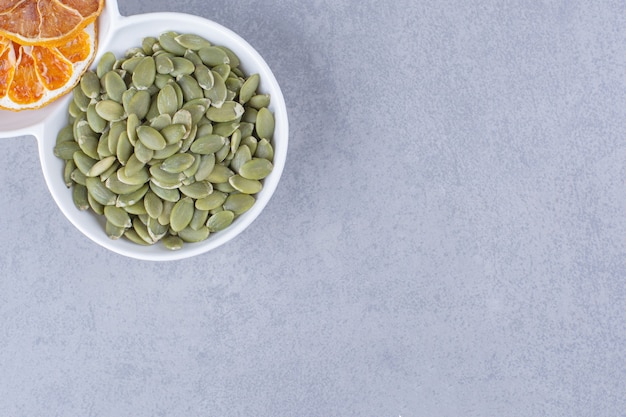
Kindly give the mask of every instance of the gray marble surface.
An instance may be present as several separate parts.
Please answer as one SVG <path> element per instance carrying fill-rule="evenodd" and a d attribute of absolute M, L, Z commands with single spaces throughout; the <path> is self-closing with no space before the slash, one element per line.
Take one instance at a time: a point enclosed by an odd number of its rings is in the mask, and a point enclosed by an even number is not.
<path fill-rule="evenodd" d="M 347 416 L 398 417 L 463 416 L 626 416 L 626 3 L 615 1 L 393 1 L 162 1 L 136 0 L 119 5 L 123 15 L 157 11 L 187 12 L 210 18 L 238 32 L 264 56 L 282 86 L 289 110 L 291 132 L 288 160 L 279 188 L 261 216 L 238 238 L 212 252 L 185 261 L 162 263 L 135 261 L 106 251 L 85 238 L 58 210 L 44 183 L 34 138 L 0 139 L 0 416 Z"/>

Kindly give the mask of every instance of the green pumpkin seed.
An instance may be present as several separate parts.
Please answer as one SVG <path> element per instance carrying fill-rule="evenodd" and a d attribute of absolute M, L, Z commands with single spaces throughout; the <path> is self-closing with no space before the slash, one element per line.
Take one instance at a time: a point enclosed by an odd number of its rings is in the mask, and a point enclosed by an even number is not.
<path fill-rule="evenodd" d="M 135 184 L 129 184 L 122 182 L 119 178 L 119 169 L 115 175 L 111 175 L 104 183 L 106 187 L 111 191 L 116 194 L 129 194 L 134 192 L 140 189 L 144 185 L 143 183 Z"/>
<path fill-rule="evenodd" d="M 241 121 L 243 122 L 252 123 L 256 123 L 256 121 L 258 110 L 251 107 L 245 107 L 245 110 L 243 115 L 242 116 Z"/>
<path fill-rule="evenodd" d="M 198 35 L 192 34 L 182 34 L 175 37 L 175 39 L 182 47 L 196 51 L 202 48 L 210 47 L 211 43 L 202 37 Z"/>
<path fill-rule="evenodd" d="M 75 140 L 74 139 L 72 126 L 68 124 L 61 129 L 57 135 L 55 144 L 57 145 L 63 142 L 67 142 Z"/>
<path fill-rule="evenodd" d="M 225 101 L 232 101 L 234 100 L 236 96 L 236 92 L 235 92 L 228 88 L 228 85 L 227 88 L 227 92 L 226 96 Z"/>
<path fill-rule="evenodd" d="M 225 160 L 228 155 L 230 151 L 230 144 L 228 139 L 226 139 L 226 141 L 223 147 L 215 153 L 216 158 L 216 162 L 221 162 L 225 161 Z"/>
<path fill-rule="evenodd" d="M 163 33 L 158 37 L 159 43 L 164 50 L 171 53 L 175 55 L 183 55 L 187 48 L 183 46 L 178 42 L 176 40 L 178 33 L 172 31 L 168 31 Z"/>
<path fill-rule="evenodd" d="M 161 169 L 167 172 L 172 173 L 180 173 L 188 168 L 193 165 L 196 158 L 192 155 L 187 153 L 181 154 L 176 154 L 166 159 L 160 166 Z"/>
<path fill-rule="evenodd" d="M 99 143 L 98 139 L 94 136 L 83 136 L 79 137 L 77 141 L 82 151 L 86 154 L 91 158 L 95 159 L 99 159 L 99 156 L 97 150 Z"/>
<path fill-rule="evenodd" d="M 158 41 L 155 37 L 144 37 L 142 41 L 142 49 L 144 54 L 147 55 L 152 55 L 154 52 L 153 48 L 154 46 Z"/>
<path fill-rule="evenodd" d="M 129 103 L 132 98 L 136 94 L 138 90 L 134 87 L 130 87 L 129 89 L 125 91 L 122 95 L 122 104 L 125 110 L 129 113 L 128 109 Z"/>
<path fill-rule="evenodd" d="M 258 142 L 256 138 L 252 136 L 248 135 L 248 136 L 243 135 L 243 131 L 242 134 L 243 140 L 242 138 L 241 145 L 245 145 L 249 148 L 252 155 L 254 155 L 258 146 Z"/>
<path fill-rule="evenodd" d="M 232 101 L 225 101 L 221 107 L 210 107 L 206 112 L 206 117 L 210 120 L 214 122 L 231 122 L 236 120 L 240 118 L 244 113 L 244 109 L 242 105 L 236 102 Z"/>
<path fill-rule="evenodd" d="M 178 235 L 184 242 L 193 243 L 201 242 L 207 239 L 210 234 L 209 229 L 205 226 L 203 226 L 197 230 L 192 229 L 191 227 L 187 227 L 184 229 L 178 232 Z"/>
<path fill-rule="evenodd" d="M 134 114 L 129 114 L 126 122 L 126 131 L 129 141 L 133 147 L 135 145 L 137 140 L 136 131 L 137 127 L 141 126 L 141 122 L 138 117 Z"/>
<path fill-rule="evenodd" d="M 116 206 L 119 207 L 127 207 L 136 204 L 142 200 L 150 187 L 146 184 L 138 190 L 134 192 L 126 194 L 122 194 L 117 197 Z"/>
<path fill-rule="evenodd" d="M 98 139 L 97 151 L 98 157 L 101 159 L 112 155 L 112 154 L 109 149 L 109 136 L 110 130 L 108 130 L 101 135 L 99 141 Z"/>
<path fill-rule="evenodd" d="M 176 188 L 180 185 L 182 180 L 185 176 L 180 172 L 176 173 L 166 171 L 161 168 L 162 164 L 158 164 L 150 167 L 151 180 L 157 180 L 159 184 L 158 185 L 164 188 L 172 187 Z"/>
<path fill-rule="evenodd" d="M 182 91 L 183 95 L 183 101 L 187 101 L 204 97 L 204 93 L 202 89 L 199 85 L 195 78 L 194 79 L 191 75 L 184 74 L 177 76 L 176 82 L 180 87 Z"/>
<path fill-rule="evenodd" d="M 90 127 L 94 132 L 101 133 L 105 130 L 108 125 L 107 121 L 98 114 L 96 110 L 96 104 L 90 104 L 87 109 L 86 114 L 87 120 Z"/>
<path fill-rule="evenodd" d="M 63 176 L 64 182 L 67 188 L 71 187 L 73 183 L 73 181 L 71 177 L 71 173 L 76 169 L 76 166 L 73 160 L 74 159 L 70 159 L 65 161 L 64 168 Z"/>
<path fill-rule="evenodd" d="M 159 112 L 162 116 L 164 114 L 173 115 L 178 109 L 178 101 L 176 92 L 171 84 L 166 84 L 159 92 L 157 98 L 157 105 Z"/>
<path fill-rule="evenodd" d="M 167 234 L 169 227 L 166 225 L 162 225 L 154 218 L 148 217 L 147 222 L 147 230 L 149 235 L 153 241 L 157 242 Z"/>
<path fill-rule="evenodd" d="M 219 191 L 214 191 L 210 195 L 206 197 L 195 201 L 195 205 L 196 209 L 201 210 L 212 210 L 223 205 L 228 195 Z"/>
<path fill-rule="evenodd" d="M 224 210 L 232 211 L 235 215 L 239 215 L 245 212 L 251 208 L 255 204 L 255 199 L 253 196 L 246 194 L 232 194 L 227 197 L 223 205 Z"/>
<path fill-rule="evenodd" d="M 134 70 L 132 74 L 132 82 L 135 87 L 139 90 L 145 90 L 154 84 L 155 79 L 156 75 L 156 65 L 154 59 L 151 57 L 143 57 L 137 65 Z"/>
<path fill-rule="evenodd" d="M 197 104 L 199 105 L 185 105 L 183 108 L 189 111 L 191 115 L 192 119 L 192 125 L 196 125 L 203 119 L 207 109 L 205 106 L 201 105 Z"/>
<path fill-rule="evenodd" d="M 85 181 L 85 185 L 95 201 L 105 206 L 114 205 L 117 199 L 117 195 L 106 187 L 105 184 L 95 177 L 88 177 Z"/>
<path fill-rule="evenodd" d="M 173 68 L 170 73 L 173 77 L 177 77 L 181 75 L 190 75 L 194 73 L 195 67 L 192 61 L 188 59 L 181 56 L 171 57 L 172 65 L 173 63 Z"/>
<path fill-rule="evenodd" d="M 124 168 L 124 174 L 128 176 L 133 176 L 143 168 L 144 168 L 145 164 L 145 163 L 141 161 L 140 162 L 135 153 L 133 153 L 129 158 Z"/>
<path fill-rule="evenodd" d="M 255 95 L 257 89 L 260 81 L 260 77 L 257 72 L 249 77 L 243 84 L 240 89 L 239 94 L 239 102 L 243 104 L 249 101 L 253 95 Z"/>
<path fill-rule="evenodd" d="M 210 232 L 216 232 L 222 230 L 231 225 L 234 219 L 234 213 L 229 210 L 224 210 L 210 216 L 206 224 Z"/>
<path fill-rule="evenodd" d="M 161 214 L 157 219 L 160 224 L 165 225 L 169 225 L 171 211 L 176 201 L 172 201 L 162 200 L 163 202 L 163 209 Z"/>
<path fill-rule="evenodd" d="M 248 100 L 246 104 L 249 106 L 258 110 L 264 107 L 268 107 L 270 103 L 270 96 L 267 94 L 258 94 L 253 96 Z"/>
<path fill-rule="evenodd" d="M 122 98 L 123 94 L 127 89 L 126 84 L 120 75 L 115 71 L 109 71 L 104 75 L 103 79 L 103 83 L 105 91 L 109 98 L 119 103 L 122 103 Z"/>
<path fill-rule="evenodd" d="M 272 146 L 268 140 L 264 138 L 259 141 L 254 156 L 258 158 L 262 158 L 272 162 L 274 155 L 274 151 Z"/>
<path fill-rule="evenodd" d="M 151 102 L 151 97 L 149 92 L 145 90 L 137 90 L 132 96 L 129 100 L 127 105 L 125 108 L 127 114 L 135 114 L 140 120 L 145 118 L 150 108 Z"/>
<path fill-rule="evenodd" d="M 208 135 L 214 133 L 213 130 L 213 126 L 211 122 L 210 121 L 206 124 L 204 124 L 198 125 L 197 133 L 197 137 L 200 137 Z M 209 119 L 203 118 L 203 120 L 207 120 Z"/>
<path fill-rule="evenodd" d="M 154 154 L 153 150 L 148 148 L 139 141 L 136 144 L 134 153 L 137 159 L 145 164 L 149 163 L 153 158 Z"/>
<path fill-rule="evenodd" d="M 170 74 L 174 68 L 173 63 L 170 56 L 166 54 L 160 54 L 154 57 L 156 68 L 157 73 L 163 75 Z"/>
<path fill-rule="evenodd" d="M 213 192 L 213 188 L 210 182 L 206 181 L 197 181 L 189 185 L 184 185 L 180 187 L 180 191 L 185 195 L 194 199 L 201 199 L 206 197 Z"/>
<path fill-rule="evenodd" d="M 84 115 L 84 111 L 83 111 L 79 108 L 78 107 L 74 101 L 73 100 L 70 104 L 68 111 L 69 113 L 69 117 L 68 119 L 70 122 L 75 120 L 82 115 Z"/>
<path fill-rule="evenodd" d="M 197 138 L 191 145 L 190 150 L 195 153 L 204 155 L 207 154 L 211 154 L 216 152 L 222 148 L 226 142 L 226 138 L 225 137 L 213 134 L 212 134 Z"/>
<path fill-rule="evenodd" d="M 129 174 L 126 171 L 125 167 L 121 168 L 117 171 L 117 179 L 121 182 L 127 185 L 133 186 L 145 184 L 150 178 L 150 176 L 147 168 L 143 167 L 136 171 Z"/>
<path fill-rule="evenodd" d="M 146 211 L 149 216 L 156 219 L 160 216 L 163 210 L 163 200 L 157 196 L 154 192 L 148 191 L 144 197 L 144 200 L 143 200 Z"/>
<path fill-rule="evenodd" d="M 258 110 L 256 125 L 256 131 L 259 138 L 264 139 L 269 139 L 273 136 L 275 125 L 274 117 L 270 111 L 265 107 Z"/>
<path fill-rule="evenodd" d="M 64 160 L 72 160 L 74 153 L 81 150 L 77 142 L 73 141 L 67 141 L 58 144 L 55 146 L 53 152 L 55 156 Z"/>
<path fill-rule="evenodd" d="M 166 140 L 163 137 L 160 132 L 153 128 L 148 126 L 139 126 L 137 129 L 137 135 L 140 142 L 147 148 L 155 151 L 164 149 L 167 144 Z"/>
<path fill-rule="evenodd" d="M 101 87 L 100 80 L 94 71 L 86 71 L 82 76 L 80 82 L 80 87 L 85 96 L 91 99 L 97 98 L 100 94 Z"/>
<path fill-rule="evenodd" d="M 77 167 L 76 169 L 74 169 L 70 175 L 70 177 L 74 183 L 82 185 L 86 185 L 86 180 L 87 176 L 81 172 Z"/>
<path fill-rule="evenodd" d="M 105 232 L 107 236 L 111 239 L 116 240 L 120 238 L 124 233 L 127 229 L 124 227 L 117 226 L 113 224 L 109 221 L 106 221 L 105 226 Z M 106 207 L 110 207 L 112 206 L 108 206 Z"/>
<path fill-rule="evenodd" d="M 184 109 L 188 109 L 189 107 L 200 106 L 206 111 L 210 105 L 211 103 L 209 99 L 202 97 L 200 98 L 194 99 L 187 102 L 183 104 L 182 108 Z"/>
<path fill-rule="evenodd" d="M 155 117 L 150 120 L 149 126 L 157 130 L 161 131 L 172 124 L 172 118 L 170 114 L 164 113 L 166 114 L 161 114 Z"/>
<path fill-rule="evenodd" d="M 205 97 L 211 100 L 211 105 L 215 107 L 220 107 L 226 100 L 227 94 L 227 90 L 224 79 L 220 75 L 218 72 L 212 71 L 214 82 L 212 87 L 204 92 Z"/>
<path fill-rule="evenodd" d="M 123 208 L 130 214 L 140 215 L 142 216 L 146 215 L 145 207 L 144 206 L 142 201 L 140 201 L 132 205 L 126 206 Z"/>
<path fill-rule="evenodd" d="M 105 171 L 99 176 L 101 181 L 104 182 L 113 175 L 116 174 L 117 170 L 119 169 L 120 165 L 119 161 L 115 161 L 111 167 Z"/>
<path fill-rule="evenodd" d="M 206 180 L 212 171 L 215 165 L 215 154 L 208 154 L 206 155 L 201 155 L 199 164 L 197 169 L 194 175 L 196 181 L 202 181 Z"/>
<path fill-rule="evenodd" d="M 255 125 L 254 124 L 254 123 L 245 122 L 241 122 L 239 126 L 239 130 L 241 131 L 242 138 L 248 137 L 253 135 Z M 258 111 L 257 114 L 258 116 Z"/>
<path fill-rule="evenodd" d="M 74 152 L 73 157 L 74 162 L 79 171 L 85 175 L 86 175 L 95 164 L 98 161 L 92 158 L 91 158 L 85 154 L 82 150 L 77 150 L 79 151 Z"/>
<path fill-rule="evenodd" d="M 204 226 L 207 220 L 209 215 L 209 211 L 205 210 L 195 209 L 194 212 L 193 216 L 190 222 L 188 227 L 192 229 L 197 231 L 198 230 Z"/>
<path fill-rule="evenodd" d="M 241 132 L 238 128 L 232 135 L 230 139 L 230 151 L 234 154 L 237 150 L 240 145 L 242 136 Z"/>
<path fill-rule="evenodd" d="M 249 179 L 245 178 L 237 174 L 229 177 L 228 181 L 231 186 L 238 191 L 245 194 L 255 194 L 262 190 L 262 183 L 257 180 Z"/>
<path fill-rule="evenodd" d="M 230 163 L 229 167 L 236 173 L 239 173 L 241 166 L 253 158 L 252 157 L 249 147 L 246 145 L 240 145 L 235 153 L 233 158 Z"/>
<path fill-rule="evenodd" d="M 222 45 L 218 45 L 217 47 L 225 52 L 228 57 L 231 68 L 235 68 L 239 67 L 240 63 L 239 59 L 235 53 L 227 47 L 226 47 Z"/>
<path fill-rule="evenodd" d="M 92 194 L 88 193 L 87 197 L 89 205 L 94 212 L 99 215 L 103 215 L 104 213 L 104 205 L 103 205 L 98 202 L 93 198 Z"/>
<path fill-rule="evenodd" d="M 214 184 L 224 183 L 228 182 L 228 180 L 231 176 L 235 175 L 234 172 L 225 166 L 220 164 L 215 164 L 213 171 L 209 175 L 207 179 L 210 182 Z"/>
<path fill-rule="evenodd" d="M 170 226 L 174 231 L 178 232 L 182 230 L 188 226 L 193 216 L 194 210 L 194 203 L 192 199 L 188 197 L 184 197 L 177 202 L 172 209 L 170 217 Z"/>
<path fill-rule="evenodd" d="M 89 170 L 86 175 L 92 177 L 99 176 L 111 167 L 116 160 L 116 156 L 110 156 L 96 162 Z"/>
<path fill-rule="evenodd" d="M 116 59 L 115 55 L 110 51 L 103 54 L 98 63 L 96 69 L 96 74 L 98 78 L 102 78 L 106 73 L 112 70 L 115 63 Z"/>
<path fill-rule="evenodd" d="M 126 50 L 125 55 L 127 59 L 135 57 L 142 57 L 146 56 L 142 47 L 131 47 Z"/>
<path fill-rule="evenodd" d="M 184 185 L 188 185 L 195 181 L 195 175 L 200 165 L 202 155 L 198 155 L 193 153 L 192 151 L 187 154 L 194 156 L 194 160 L 192 164 L 188 167 L 182 171 L 184 176 L 188 178 L 184 179 L 183 182 Z"/>
<path fill-rule="evenodd" d="M 109 205 L 104 208 L 104 214 L 108 222 L 115 226 L 123 228 L 127 228 L 131 227 L 132 223 L 130 217 L 127 212 L 123 209 L 119 207 Z"/>
<path fill-rule="evenodd" d="M 244 83 L 244 80 L 234 76 L 235 75 L 231 73 L 227 79 L 225 80 L 225 84 L 227 88 L 233 95 L 233 97 L 229 99 L 231 100 L 240 93 L 240 90 Z"/>
<path fill-rule="evenodd" d="M 151 122 L 152 120 L 160 115 L 158 111 L 157 100 L 157 94 L 154 94 L 150 92 L 152 98 L 151 101 L 149 109 L 146 115 L 146 119 Z"/>
<path fill-rule="evenodd" d="M 197 53 L 195 51 L 188 49 L 183 56 L 185 58 L 192 62 L 195 65 L 193 66 L 204 65 Z"/>
<path fill-rule="evenodd" d="M 244 164 L 240 168 L 239 173 L 242 177 L 253 180 L 259 180 L 264 178 L 268 176 L 271 172 L 273 168 L 273 164 L 268 160 L 264 158 L 254 158 Z"/>
<path fill-rule="evenodd" d="M 144 246 L 148 246 L 152 243 L 149 243 L 142 239 L 137 233 L 134 229 L 126 229 L 123 235 L 125 237 L 130 241 L 136 244 Z"/>
<path fill-rule="evenodd" d="M 211 69 L 216 73 L 219 74 L 225 82 L 228 78 L 230 74 L 230 66 L 227 64 L 222 64 L 220 65 L 215 66 Z"/>
<path fill-rule="evenodd" d="M 148 244 L 152 244 L 156 243 L 154 241 L 149 234 L 146 225 L 145 226 L 137 216 L 132 222 L 132 226 L 134 230 L 138 236 L 140 238 Z"/>
<path fill-rule="evenodd" d="M 72 191 L 72 195 L 73 201 L 75 205 L 78 209 L 82 211 L 86 210 L 90 207 L 88 200 L 88 193 L 87 189 L 84 185 L 78 184 L 74 184 Z"/>
<path fill-rule="evenodd" d="M 91 98 L 86 96 L 82 89 L 80 84 L 73 88 L 73 104 L 82 112 L 86 111 L 89 104 L 91 104 Z"/>
<path fill-rule="evenodd" d="M 229 64 L 230 62 L 229 58 L 225 51 L 215 46 L 209 46 L 201 48 L 197 52 L 203 63 L 208 67 L 212 67 L 223 64 Z"/>
<path fill-rule="evenodd" d="M 214 77 L 212 72 L 207 66 L 203 65 L 197 65 L 194 71 L 194 75 L 200 87 L 205 90 L 208 90 L 212 88 L 214 84 Z"/>
<path fill-rule="evenodd" d="M 178 250 L 179 250 L 183 247 L 184 243 L 184 242 L 180 237 L 176 236 L 168 236 L 164 238 L 163 237 L 162 241 L 165 248 L 173 251 Z"/>
<path fill-rule="evenodd" d="M 166 85 L 170 83 L 174 83 L 175 81 L 174 77 L 168 74 L 161 74 L 157 73 L 154 84 L 157 88 L 161 89 Z"/>
<path fill-rule="evenodd" d="M 213 133 L 221 136 L 228 137 L 232 135 L 234 131 L 240 128 L 240 123 L 236 122 L 225 122 L 223 123 L 217 123 L 213 125 Z"/>
<path fill-rule="evenodd" d="M 83 137 L 87 136 L 96 137 L 96 133 L 92 130 L 88 123 L 86 119 L 86 115 L 82 115 L 76 119 L 73 125 L 73 133 L 77 142 Z"/>
<path fill-rule="evenodd" d="M 192 127 L 192 118 L 191 113 L 185 109 L 181 109 L 176 112 L 172 118 L 172 124 L 182 124 L 186 129 L 186 133 L 189 133 Z M 185 138 L 186 136 L 182 137 Z"/>
<path fill-rule="evenodd" d="M 133 147 L 129 139 L 128 135 L 126 131 L 122 131 L 118 139 L 117 148 L 116 152 L 117 158 L 122 165 L 125 165 L 128 160 L 133 152 Z"/>
<path fill-rule="evenodd" d="M 166 159 L 180 152 L 182 146 L 182 142 L 178 142 L 171 145 L 167 145 L 164 149 L 158 151 L 154 151 L 153 159 L 156 164 L 157 160 L 161 160 Z"/>
<path fill-rule="evenodd" d="M 137 67 L 144 57 L 140 56 L 136 56 L 134 57 L 130 57 L 121 62 L 120 68 L 121 68 L 131 74 L 135 71 Z"/>

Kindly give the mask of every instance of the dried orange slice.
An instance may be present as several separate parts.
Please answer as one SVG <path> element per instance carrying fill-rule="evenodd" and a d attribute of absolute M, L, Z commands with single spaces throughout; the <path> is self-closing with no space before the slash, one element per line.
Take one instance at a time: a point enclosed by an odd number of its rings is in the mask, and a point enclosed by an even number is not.
<path fill-rule="evenodd" d="M 104 4 L 104 0 L 0 0 L 0 35 L 24 46 L 29 45 L 39 45 L 56 46 L 64 44 L 96 19 L 102 11 Z"/>
<path fill-rule="evenodd" d="M 23 45 L 4 37 L 0 37 L 0 108 L 17 111 L 22 110 L 39 108 L 65 94 L 70 91 L 78 82 L 81 76 L 94 59 L 96 48 L 96 26 L 95 21 L 79 32 L 72 38 L 57 46 Z"/>

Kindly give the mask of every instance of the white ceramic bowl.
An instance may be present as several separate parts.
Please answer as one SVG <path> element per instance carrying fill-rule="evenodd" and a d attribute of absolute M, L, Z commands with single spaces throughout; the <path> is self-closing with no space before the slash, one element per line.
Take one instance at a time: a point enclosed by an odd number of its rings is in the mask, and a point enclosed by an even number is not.
<path fill-rule="evenodd" d="M 0 111 L 0 137 L 12 137 L 32 134 L 37 140 L 44 177 L 52 195 L 61 210 L 71 223 L 94 242 L 116 253 L 136 259 L 159 261 L 182 259 L 201 254 L 220 246 L 238 235 L 251 224 L 264 208 L 275 191 L 284 167 L 288 142 L 288 122 L 285 102 L 280 88 L 270 68 L 254 48 L 234 32 L 212 21 L 193 15 L 178 13 L 151 13 L 126 17 L 120 15 L 115 0 L 107 0 L 105 8 L 99 18 L 98 51 L 93 65 L 94 69 L 103 53 L 110 51 L 121 57 L 129 47 L 140 46 L 143 38 L 147 36 L 157 36 L 162 32 L 171 30 L 182 33 L 194 33 L 203 36 L 214 44 L 227 46 L 240 58 L 242 70 L 248 74 L 259 73 L 261 81 L 258 91 L 272 95 L 270 109 L 274 114 L 276 122 L 273 144 L 275 153 L 273 171 L 264 181 L 263 190 L 257 194 L 257 200 L 253 207 L 235 220 L 231 226 L 224 230 L 210 235 L 203 243 L 186 243 L 181 250 L 171 251 L 158 244 L 150 246 L 141 246 L 124 239 L 112 240 L 105 235 L 103 219 L 90 211 L 79 211 L 73 204 L 71 192 L 64 184 L 62 173 L 64 162 L 53 155 L 57 132 L 67 123 L 67 111 L 71 97 L 71 93 L 42 109 L 20 112 Z"/>

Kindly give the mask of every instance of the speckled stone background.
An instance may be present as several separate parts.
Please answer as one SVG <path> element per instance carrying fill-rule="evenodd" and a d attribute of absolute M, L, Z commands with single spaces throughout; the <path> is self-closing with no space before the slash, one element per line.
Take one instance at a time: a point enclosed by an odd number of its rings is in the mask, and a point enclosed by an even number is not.
<path fill-rule="evenodd" d="M 282 86 L 289 109 L 291 131 L 288 161 L 279 188 L 262 215 L 237 239 L 208 254 L 180 262 L 158 263 L 135 261 L 103 250 L 79 233 L 59 211 L 44 184 L 34 138 L 0 139 L 0 416 L 60 416 L 370 416 L 374 417 L 489 416 L 626 416 L 626 3 L 619 1 L 363 1 L 359 0 L 122 1 L 123 15 L 155 11 L 188 12 L 210 18 L 238 32 L 262 53 Z"/>

